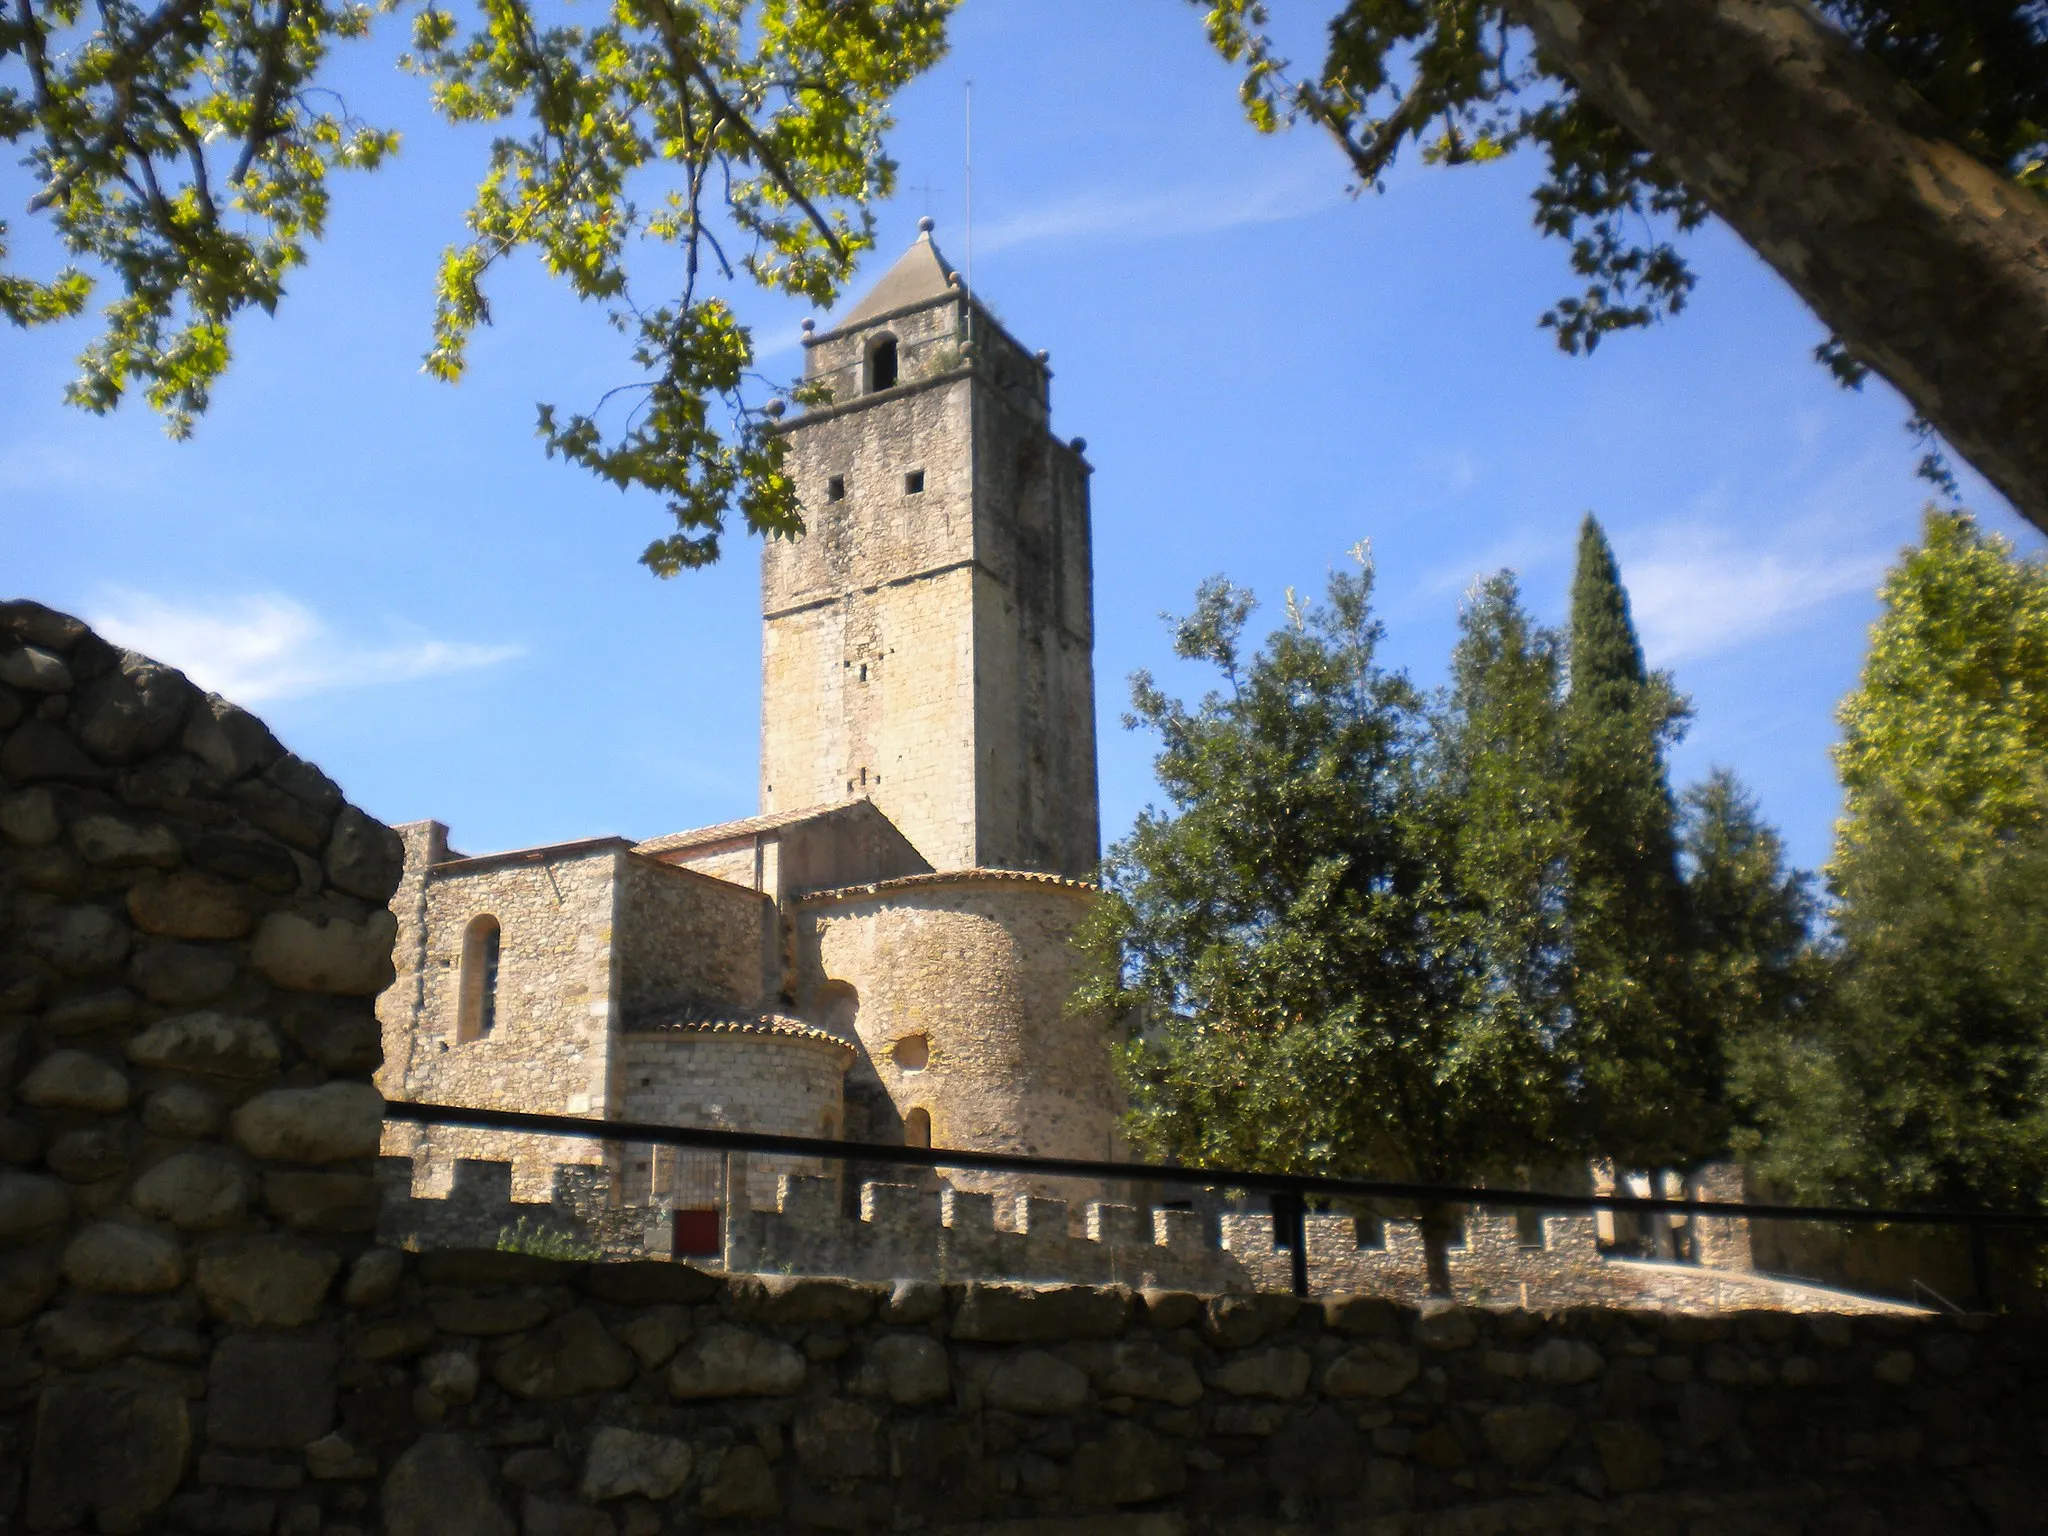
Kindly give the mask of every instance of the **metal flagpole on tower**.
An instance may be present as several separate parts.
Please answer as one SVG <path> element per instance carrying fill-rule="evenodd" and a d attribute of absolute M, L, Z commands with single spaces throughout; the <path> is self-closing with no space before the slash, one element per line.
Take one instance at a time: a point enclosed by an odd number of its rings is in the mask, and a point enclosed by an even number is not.
<path fill-rule="evenodd" d="M 965 81 L 965 132 L 964 155 L 966 276 L 968 291 L 973 292 L 972 186 L 972 80 Z"/>

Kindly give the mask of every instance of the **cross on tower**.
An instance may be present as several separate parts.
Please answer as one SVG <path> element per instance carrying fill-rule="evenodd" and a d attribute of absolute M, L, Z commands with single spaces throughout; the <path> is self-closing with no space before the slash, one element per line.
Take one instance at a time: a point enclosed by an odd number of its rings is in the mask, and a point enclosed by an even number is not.
<path fill-rule="evenodd" d="M 932 200 L 934 194 L 945 189 L 928 181 L 921 184 L 906 186 L 904 190 L 922 194 L 924 205 L 923 211 L 928 217 L 932 212 Z"/>

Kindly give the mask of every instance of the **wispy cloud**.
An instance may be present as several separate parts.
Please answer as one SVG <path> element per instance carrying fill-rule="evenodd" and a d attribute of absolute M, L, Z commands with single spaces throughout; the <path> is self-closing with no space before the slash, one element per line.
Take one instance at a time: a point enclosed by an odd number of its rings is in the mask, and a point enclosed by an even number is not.
<path fill-rule="evenodd" d="M 1026 244 L 1075 242 L 1083 240 L 1129 242 L 1205 234 L 1242 226 L 1283 222 L 1320 212 L 1345 201 L 1343 174 L 1324 160 L 1304 161 L 1282 172 L 1229 182 L 1207 182 L 1150 190 L 1102 187 L 994 220 L 975 232 L 975 245 L 983 255 Z"/>
<path fill-rule="evenodd" d="M 413 680 L 499 664 L 523 654 L 523 645 L 485 644 L 438 639 L 411 626 L 397 626 L 382 640 L 342 634 L 304 603 L 280 593 L 259 593 L 207 604 L 180 604 L 144 592 L 122 589 L 109 592 L 89 616 L 98 630 L 119 643 L 180 668 L 203 687 L 245 704 L 299 697 L 327 691 Z"/>
<path fill-rule="evenodd" d="M 1815 549 L 1796 531 L 1776 548 L 1760 548 L 1715 535 L 1666 533 L 1653 539 L 1648 553 L 1621 561 L 1634 612 L 1650 660 L 1660 664 L 1712 654 L 1790 627 L 1815 610 L 1844 596 L 1873 592 L 1890 558 L 1890 549 Z"/>

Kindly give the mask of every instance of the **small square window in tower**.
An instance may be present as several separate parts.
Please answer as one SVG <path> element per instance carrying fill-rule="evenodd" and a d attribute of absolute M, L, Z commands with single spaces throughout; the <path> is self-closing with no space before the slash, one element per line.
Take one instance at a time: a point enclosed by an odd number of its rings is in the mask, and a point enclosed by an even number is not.
<path fill-rule="evenodd" d="M 827 489 L 827 497 L 829 501 L 838 501 L 844 499 L 846 492 L 845 480 L 843 476 L 833 476 L 828 478 Z"/>
<path fill-rule="evenodd" d="M 906 473 L 904 480 L 904 491 L 906 495 L 912 495 L 921 494 L 925 488 L 925 476 L 923 470 L 914 470 Z"/>

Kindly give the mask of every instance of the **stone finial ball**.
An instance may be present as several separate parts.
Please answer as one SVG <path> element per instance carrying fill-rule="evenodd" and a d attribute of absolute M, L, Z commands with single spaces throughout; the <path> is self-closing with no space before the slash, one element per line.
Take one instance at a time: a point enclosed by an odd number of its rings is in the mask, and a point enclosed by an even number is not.
<path fill-rule="evenodd" d="M 920 218 L 917 226 L 921 234 L 930 234 L 935 227 L 935 221 L 931 216 L 927 215 Z"/>
<path fill-rule="evenodd" d="M 1049 362 L 1049 351 L 1040 348 L 1034 355 L 1036 360 L 1041 364 L 1045 364 Z"/>
<path fill-rule="evenodd" d="M 786 408 L 785 402 L 779 398 L 775 398 L 768 401 L 763 409 L 765 415 L 772 420 L 778 420 L 784 415 Z"/>
<path fill-rule="evenodd" d="M 815 320 L 811 318 L 805 318 L 801 323 L 801 330 L 806 334 L 812 333 L 815 328 Z"/>
<path fill-rule="evenodd" d="M 957 287 L 961 285 L 961 274 L 956 270 L 947 272 L 947 281 L 950 286 Z"/>
<path fill-rule="evenodd" d="M 1071 446 L 1076 453 L 1080 453 L 1085 452 L 1087 444 L 1085 438 L 1078 436 L 1072 439 Z"/>

